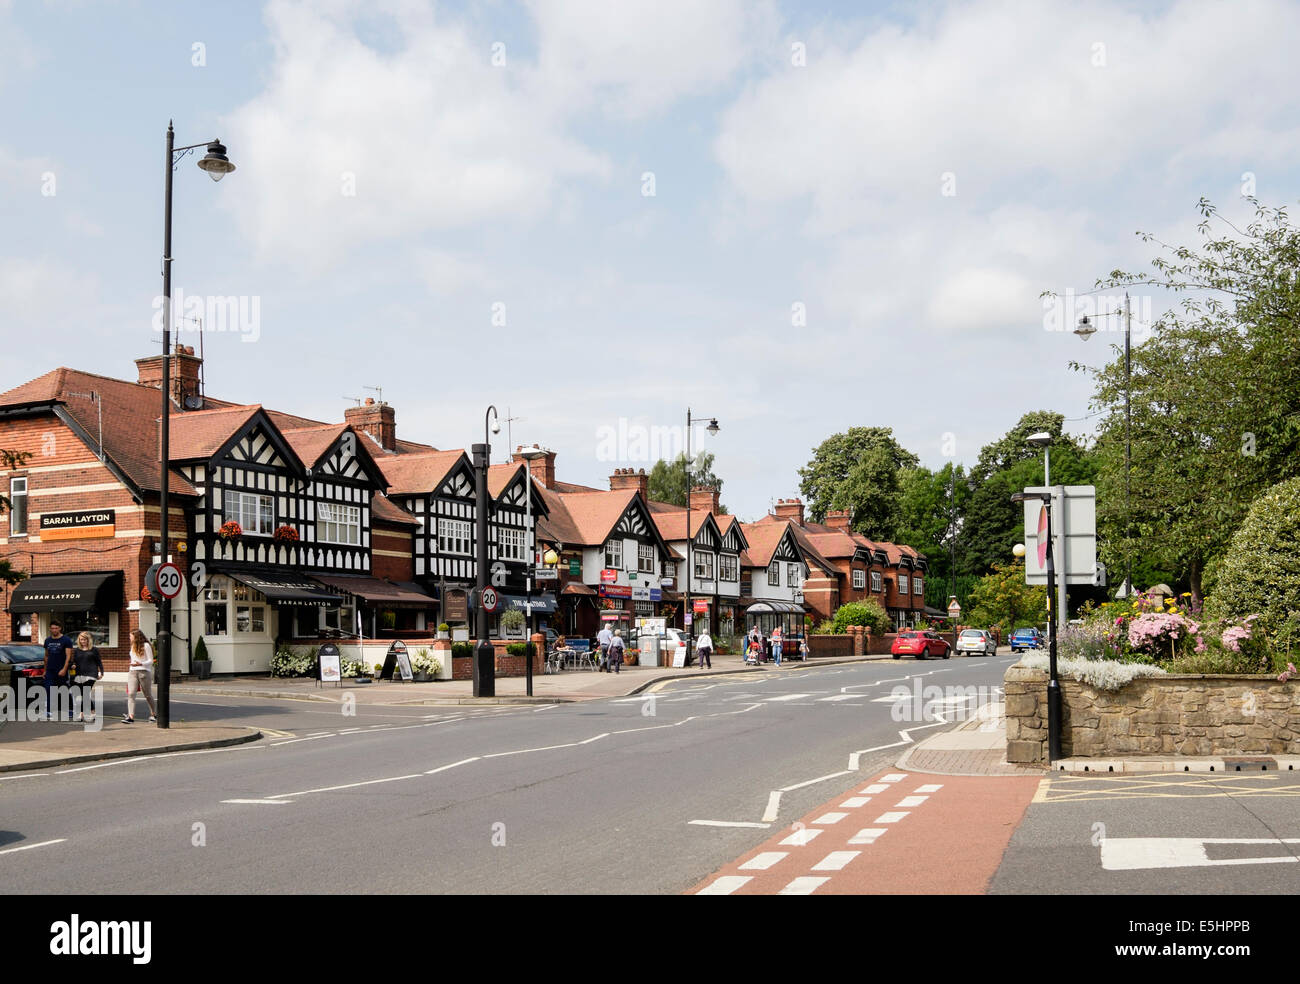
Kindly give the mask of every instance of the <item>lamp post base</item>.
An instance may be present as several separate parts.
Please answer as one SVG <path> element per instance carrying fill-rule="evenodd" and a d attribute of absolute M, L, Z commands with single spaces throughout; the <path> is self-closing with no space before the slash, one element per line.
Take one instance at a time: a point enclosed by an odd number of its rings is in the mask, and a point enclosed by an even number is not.
<path fill-rule="evenodd" d="M 473 692 L 475 697 L 495 697 L 495 649 L 489 641 L 481 640 L 476 645 L 474 656 Z"/>

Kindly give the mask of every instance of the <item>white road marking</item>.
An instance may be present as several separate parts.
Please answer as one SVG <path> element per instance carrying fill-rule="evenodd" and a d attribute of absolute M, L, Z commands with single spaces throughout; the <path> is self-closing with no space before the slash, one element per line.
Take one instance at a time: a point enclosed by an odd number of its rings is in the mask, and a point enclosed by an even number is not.
<path fill-rule="evenodd" d="M 818 698 L 818 702 L 836 702 L 857 699 L 864 695 L 849 693 L 841 693 L 841 694 Z"/>
<path fill-rule="evenodd" d="M 739 870 L 766 870 L 788 856 L 787 852 L 770 851 L 761 853 L 739 866 Z"/>
<path fill-rule="evenodd" d="M 847 844 L 856 845 L 869 844 L 873 843 L 882 835 L 886 832 L 888 828 L 863 828 L 858 833 L 848 840 Z"/>
<path fill-rule="evenodd" d="M 67 838 L 58 839 L 5 849 L 0 849 L 0 855 L 24 851 L 65 842 Z"/>
<path fill-rule="evenodd" d="M 937 792 L 942 788 L 942 784 L 927 784 L 918 787 L 915 791 L 917 794 L 923 793 L 928 794 Z"/>
<path fill-rule="evenodd" d="M 848 774 L 850 770 L 841 770 L 841 771 L 829 774 L 799 783 L 780 788 L 782 793 L 792 791 L 830 779 Z"/>
<path fill-rule="evenodd" d="M 855 809 L 860 807 L 871 800 L 871 796 L 856 796 L 848 799 L 839 805 L 843 809 Z"/>
<path fill-rule="evenodd" d="M 228 799 L 220 801 L 223 803 L 232 804 L 255 805 L 291 805 L 292 800 L 276 799 Z"/>
<path fill-rule="evenodd" d="M 767 828 L 771 825 L 767 823 L 743 821 L 692 820 L 688 823 L 695 825 L 719 827 Z"/>
<path fill-rule="evenodd" d="M 880 781 L 886 783 L 894 783 L 899 782 L 904 779 L 908 778 L 907 774 L 892 773 L 884 776 L 880 777 Z"/>
<path fill-rule="evenodd" d="M 893 788 L 887 784 L 879 783 L 874 783 L 861 790 L 862 794 L 877 794 L 885 791 L 891 788 Z"/>
<path fill-rule="evenodd" d="M 809 694 L 798 693 L 794 694 L 788 694 L 767 698 L 766 697 L 765 702 L 775 702 L 790 701 L 808 697 L 812 695 Z"/>
<path fill-rule="evenodd" d="M 1300 860 L 1294 855 L 1216 859 L 1210 859 L 1205 849 L 1206 844 L 1233 844 L 1278 845 L 1300 843 L 1300 838 L 1281 839 L 1277 838 L 1102 838 L 1100 845 L 1100 860 L 1104 870 L 1131 870 L 1178 867 L 1220 866 L 1277 863 L 1295 863 Z"/>
<path fill-rule="evenodd" d="M 812 822 L 815 824 L 822 825 L 830 825 L 838 822 L 848 815 L 847 813 L 833 811 L 824 814 Z"/>
<path fill-rule="evenodd" d="M 136 757 L 118 759 L 93 765 L 79 767 L 67 769 L 57 770 L 56 774 L 61 775 L 126 764 L 148 760 L 149 756 L 138 756 Z"/>
<path fill-rule="evenodd" d="M 729 895 L 753 879 L 752 876 L 721 876 L 709 885 L 699 891 L 697 895 Z"/>
<path fill-rule="evenodd" d="M 814 828 L 803 828 L 796 831 L 779 842 L 782 846 L 805 846 L 824 831 L 820 829 Z"/>
<path fill-rule="evenodd" d="M 887 812 L 883 814 L 874 821 L 876 823 L 896 823 L 900 821 L 908 815 L 910 811 L 902 811 L 900 812 Z"/>
<path fill-rule="evenodd" d="M 271 742 L 272 747 L 278 747 L 284 745 L 314 740 L 325 737 L 334 736 L 333 732 L 328 734 L 318 735 L 311 737 L 296 738 L 288 740 Z"/>
<path fill-rule="evenodd" d="M 929 797 L 925 795 L 917 795 L 915 796 L 909 796 L 905 797 L 896 804 L 897 807 L 914 807 L 922 805 Z"/>
<path fill-rule="evenodd" d="M 292 797 L 317 793 L 329 792 L 418 778 L 420 778 L 422 774 L 410 774 L 356 782 L 328 787 L 320 787 L 291 793 L 275 794 L 265 798 L 270 799 L 284 799 Z"/>
<path fill-rule="evenodd" d="M 861 852 L 855 851 L 836 851 L 829 854 L 809 870 L 816 871 L 840 871 L 855 858 L 859 856 Z"/>
<path fill-rule="evenodd" d="M 455 768 L 459 766 L 471 763 L 480 760 L 478 756 L 465 759 L 446 765 L 429 770 L 423 774 L 427 775 L 431 775 Z"/>
<path fill-rule="evenodd" d="M 778 894 L 783 895 L 809 895 L 830 879 L 823 877 L 802 876 L 795 879 L 785 886 Z"/>
<path fill-rule="evenodd" d="M 775 821 L 778 815 L 781 796 L 781 791 L 777 790 L 770 793 L 767 806 L 761 819 L 767 822 Z"/>
<path fill-rule="evenodd" d="M 27 773 L 29 774 L 24 774 L 8 776 L 0 776 L 0 781 L 6 781 L 12 779 L 17 779 L 37 777 L 46 777 L 53 774 L 51 773 Z"/>

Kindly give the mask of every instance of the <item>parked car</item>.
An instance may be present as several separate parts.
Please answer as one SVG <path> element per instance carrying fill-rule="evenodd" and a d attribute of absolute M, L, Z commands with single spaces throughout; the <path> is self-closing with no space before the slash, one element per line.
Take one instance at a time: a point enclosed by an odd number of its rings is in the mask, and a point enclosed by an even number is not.
<path fill-rule="evenodd" d="M 0 645 L 0 661 L 13 665 L 14 674 L 35 678 L 43 678 L 45 650 L 43 646 L 37 645 L 15 644 Z"/>
<path fill-rule="evenodd" d="M 665 637 L 660 640 L 661 656 L 666 656 L 668 666 L 689 665 L 686 661 L 687 657 L 693 659 L 693 653 L 689 653 L 689 648 L 685 637 L 681 630 L 670 627 L 666 629 Z M 679 655 L 682 661 L 679 665 L 678 661 Z"/>
<path fill-rule="evenodd" d="M 1030 649 L 1040 649 L 1042 645 L 1042 637 L 1037 628 L 1020 628 L 1014 631 L 1010 640 L 1012 652 L 1016 653 Z"/>
<path fill-rule="evenodd" d="M 956 650 L 958 654 L 996 655 L 997 644 L 989 631 L 976 629 L 966 629 L 961 632 L 957 641 Z"/>
<path fill-rule="evenodd" d="M 906 631 L 898 633 L 891 647 L 891 653 L 896 660 L 905 655 L 912 655 L 919 660 L 932 656 L 939 656 L 945 659 L 949 658 L 951 647 L 949 643 L 932 630 L 924 631 Z"/>

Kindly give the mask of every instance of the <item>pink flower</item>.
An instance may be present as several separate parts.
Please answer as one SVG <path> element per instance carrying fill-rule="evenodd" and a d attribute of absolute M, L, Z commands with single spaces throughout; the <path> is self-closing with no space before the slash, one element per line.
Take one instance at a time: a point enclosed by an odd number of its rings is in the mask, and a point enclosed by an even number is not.
<path fill-rule="evenodd" d="M 1197 643 L 1194 651 L 1197 653 L 1202 653 L 1206 651 L 1207 647 L 1203 637 L 1198 635 L 1197 638 Z"/>

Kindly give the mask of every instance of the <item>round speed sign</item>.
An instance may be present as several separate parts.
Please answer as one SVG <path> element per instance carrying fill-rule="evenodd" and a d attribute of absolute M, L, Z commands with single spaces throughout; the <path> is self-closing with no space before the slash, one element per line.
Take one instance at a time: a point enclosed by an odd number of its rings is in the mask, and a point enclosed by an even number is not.
<path fill-rule="evenodd" d="M 481 600 L 484 610 L 489 613 L 495 613 L 500 604 L 500 599 L 498 594 L 495 589 L 489 586 L 483 589 Z"/>
<path fill-rule="evenodd" d="M 183 574 L 176 564 L 168 562 L 159 566 L 156 577 L 159 592 L 164 598 L 173 599 L 179 595 L 183 586 Z"/>

